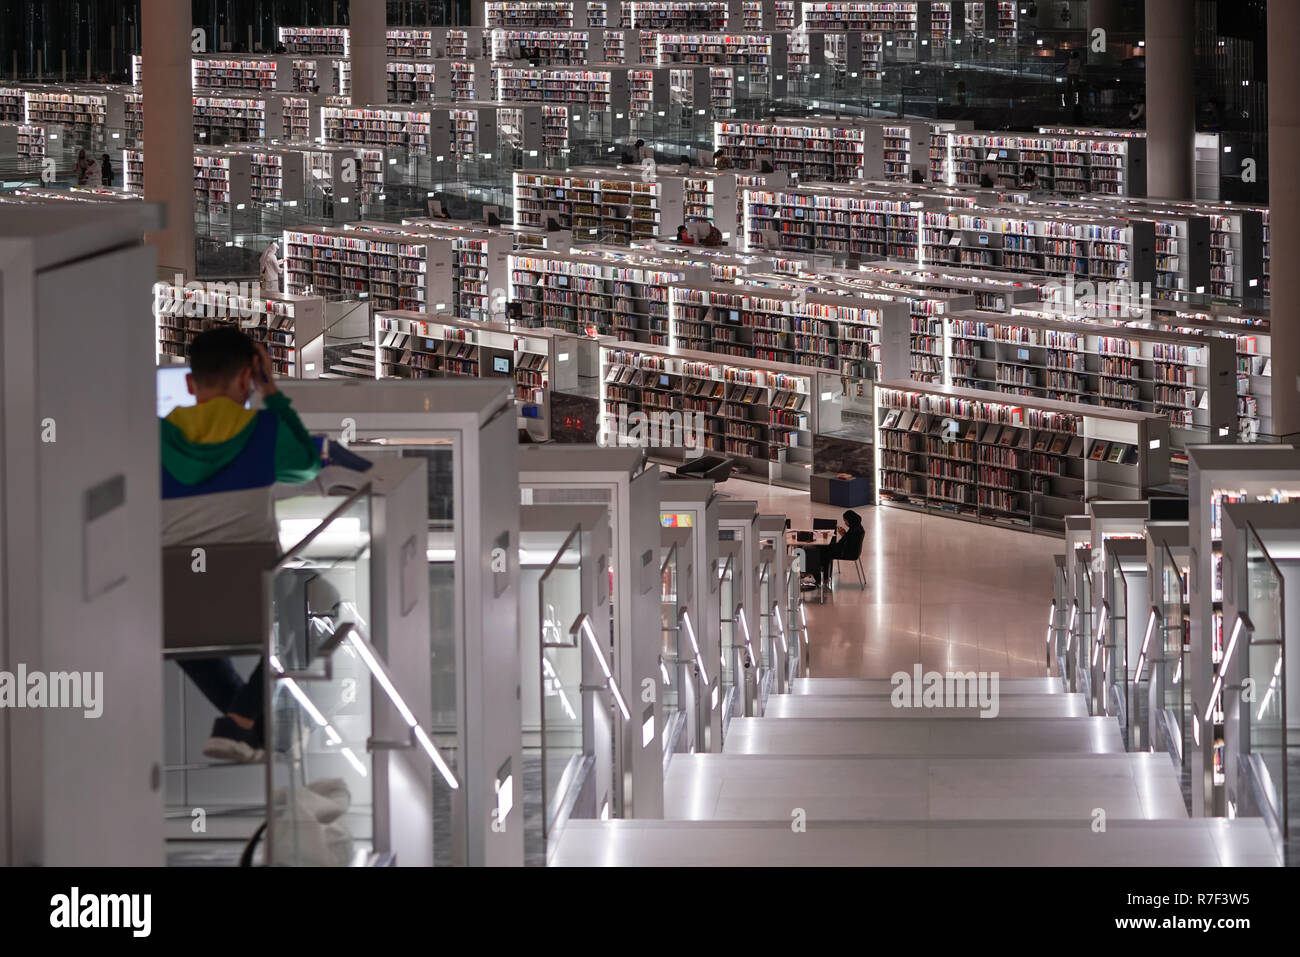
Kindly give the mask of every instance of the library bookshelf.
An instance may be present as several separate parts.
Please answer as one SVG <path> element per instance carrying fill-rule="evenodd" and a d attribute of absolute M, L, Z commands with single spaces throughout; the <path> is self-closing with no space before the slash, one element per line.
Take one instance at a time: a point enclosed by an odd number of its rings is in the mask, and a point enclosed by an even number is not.
<path fill-rule="evenodd" d="M 325 302 L 318 297 L 263 294 L 259 296 L 245 296 L 196 283 L 186 286 L 161 281 L 153 286 L 153 310 L 157 364 L 185 364 L 190 342 L 200 331 L 224 324 L 235 325 L 266 346 L 277 376 L 289 378 L 315 378 L 323 368 L 323 337 L 325 326 Z"/>
<path fill-rule="evenodd" d="M 591 241 L 622 240 L 659 237 L 683 222 L 684 188 L 681 180 L 669 178 L 644 179 L 638 174 L 579 167 L 562 174 L 538 170 L 516 170 L 513 174 L 513 203 L 516 225 L 544 229 L 552 219 L 560 229 L 572 229 L 576 236 Z"/>
<path fill-rule="evenodd" d="M 287 291 L 294 295 L 315 295 L 330 299 L 366 299 L 374 309 L 407 309 L 429 313 L 452 309 L 453 253 L 451 240 L 353 230 L 317 229 L 284 230 L 282 250 Z"/>
<path fill-rule="evenodd" d="M 899 380 L 878 382 L 875 392 L 876 503 L 1024 530 L 1064 535 L 1066 516 L 1078 514 L 1091 499 L 1144 499 L 1149 488 L 1168 480 L 1168 421 L 1165 417 L 1027 397 L 991 397 L 984 391 Z"/>
<path fill-rule="evenodd" d="M 780 363 L 732 360 L 705 352 L 611 342 L 600 347 L 600 394 L 601 430 L 608 444 L 616 444 L 618 435 L 635 435 L 637 421 L 664 423 L 668 433 L 681 439 L 651 444 L 650 457 L 672 463 L 686 462 L 688 454 L 721 454 L 733 459 L 742 477 L 803 490 L 810 485 L 817 418 L 813 376 L 805 369 Z M 696 422 L 702 423 L 698 434 L 694 427 Z"/>

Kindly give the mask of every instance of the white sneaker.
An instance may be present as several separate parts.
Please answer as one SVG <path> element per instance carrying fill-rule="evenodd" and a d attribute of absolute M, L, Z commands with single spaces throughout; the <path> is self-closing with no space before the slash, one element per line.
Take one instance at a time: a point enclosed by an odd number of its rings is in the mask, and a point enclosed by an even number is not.
<path fill-rule="evenodd" d="M 204 756 L 213 760 L 234 763 L 253 763 L 262 761 L 266 758 L 264 749 L 254 748 L 247 743 L 226 738 L 213 736 L 209 739 L 205 745 L 202 752 Z"/>

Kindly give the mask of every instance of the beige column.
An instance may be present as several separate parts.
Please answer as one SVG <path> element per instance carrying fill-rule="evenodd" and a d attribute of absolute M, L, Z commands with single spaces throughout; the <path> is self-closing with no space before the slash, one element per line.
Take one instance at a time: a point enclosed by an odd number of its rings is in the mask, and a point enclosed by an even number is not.
<path fill-rule="evenodd" d="M 1194 149 L 1195 115 L 1193 69 L 1194 47 L 1194 4 L 1184 0 L 1146 0 L 1145 54 L 1146 58 L 1146 110 L 1148 165 L 1148 196 L 1161 198 L 1185 199 L 1194 196 Z"/>
<path fill-rule="evenodd" d="M 353 105 L 380 104 L 387 102 L 386 65 L 386 5 L 384 0 L 349 0 L 349 13 L 351 62 L 351 96 Z"/>
<path fill-rule="evenodd" d="M 1292 268 L 1300 251 L 1300 185 L 1291 166 L 1300 143 L 1300 59 L 1293 47 L 1300 20 L 1300 3 L 1269 0 L 1267 11 L 1268 49 L 1268 107 L 1269 193 L 1271 257 L 1270 282 L 1271 302 L 1279 306 L 1272 313 L 1272 407 L 1274 432 L 1295 439 L 1300 437 L 1300 319 L 1290 307 L 1300 296 L 1300 271 Z M 1300 703 L 1300 688 L 1295 699 Z"/>
<path fill-rule="evenodd" d="M 146 237 L 157 247 L 159 271 L 167 277 L 179 271 L 189 277 L 194 271 L 193 114 L 191 96 L 191 5 L 170 0 L 141 0 L 143 72 L 144 188 L 145 200 L 166 203 L 166 227 Z"/>

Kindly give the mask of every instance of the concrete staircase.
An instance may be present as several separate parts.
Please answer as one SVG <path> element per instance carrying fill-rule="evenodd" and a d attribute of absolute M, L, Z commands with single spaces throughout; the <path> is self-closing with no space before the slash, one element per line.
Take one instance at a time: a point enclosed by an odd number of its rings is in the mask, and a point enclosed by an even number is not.
<path fill-rule="evenodd" d="M 367 379 L 374 379 L 376 370 L 376 355 L 373 345 L 349 345 L 337 349 L 331 348 L 326 352 L 325 370 L 319 378 L 328 379 L 358 378 Z"/>
<path fill-rule="evenodd" d="M 1001 679 L 996 718 L 980 717 L 977 709 L 895 708 L 888 679 L 798 679 L 788 695 L 771 695 L 763 718 L 733 718 L 722 754 L 676 754 L 665 778 L 665 819 L 660 821 L 570 821 L 552 863 L 559 865 L 987 865 L 1156 866 L 1279 865 L 1269 832 L 1259 819 L 1188 819 L 1177 775 L 1165 754 L 1125 752 L 1115 719 L 1089 717 L 1083 696 L 1063 693 L 1054 678 Z"/>

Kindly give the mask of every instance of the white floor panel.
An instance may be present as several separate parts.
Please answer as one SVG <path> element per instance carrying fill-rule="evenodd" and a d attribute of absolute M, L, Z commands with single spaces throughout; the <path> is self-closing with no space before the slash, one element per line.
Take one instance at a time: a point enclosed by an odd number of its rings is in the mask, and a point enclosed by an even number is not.
<path fill-rule="evenodd" d="M 796 678 L 792 685 L 791 694 L 798 695 L 839 696 L 888 696 L 894 689 L 890 678 L 813 678 Z M 999 695 L 1048 694 L 1064 694 L 1060 679 L 1044 677 L 999 677 Z"/>
<path fill-rule="evenodd" d="M 1108 820 L 1187 817 L 1175 776 L 1166 756 L 1150 754 L 1082 754 L 1063 757 L 1004 757 L 1000 758 L 867 756 L 851 757 L 697 754 L 674 757 L 665 782 L 665 818 L 691 820 L 788 820 L 801 808 L 812 821 L 1023 819 L 1077 820 L 1089 824 L 1099 808 Z"/>
<path fill-rule="evenodd" d="M 1083 866 L 1112 867 L 1191 866 L 1277 866 L 1278 862 L 1265 826 L 1257 819 L 1197 819 L 1178 821 L 1113 821 L 1103 833 L 1094 832 L 1086 822 L 988 821 L 841 823 L 810 822 L 805 833 L 795 832 L 787 821 L 759 822 L 573 821 L 565 829 L 555 861 L 558 866 Z"/>
<path fill-rule="evenodd" d="M 891 718 L 787 718 L 776 720 L 735 717 L 730 724 L 724 748 L 726 754 L 809 755 L 875 755 L 958 756 L 1031 754 L 1122 753 L 1124 749 L 1118 726 L 1113 718 L 1063 718 L 935 719 Z"/>
<path fill-rule="evenodd" d="M 871 718 L 930 719 L 979 718 L 979 708 L 912 707 L 896 708 L 888 696 L 773 695 L 769 698 L 765 718 Z M 996 717 L 980 719 L 986 721 L 995 721 L 999 718 L 1047 718 L 1088 717 L 1087 704 L 1083 695 L 1071 694 L 1002 696 L 998 694 Z"/>

